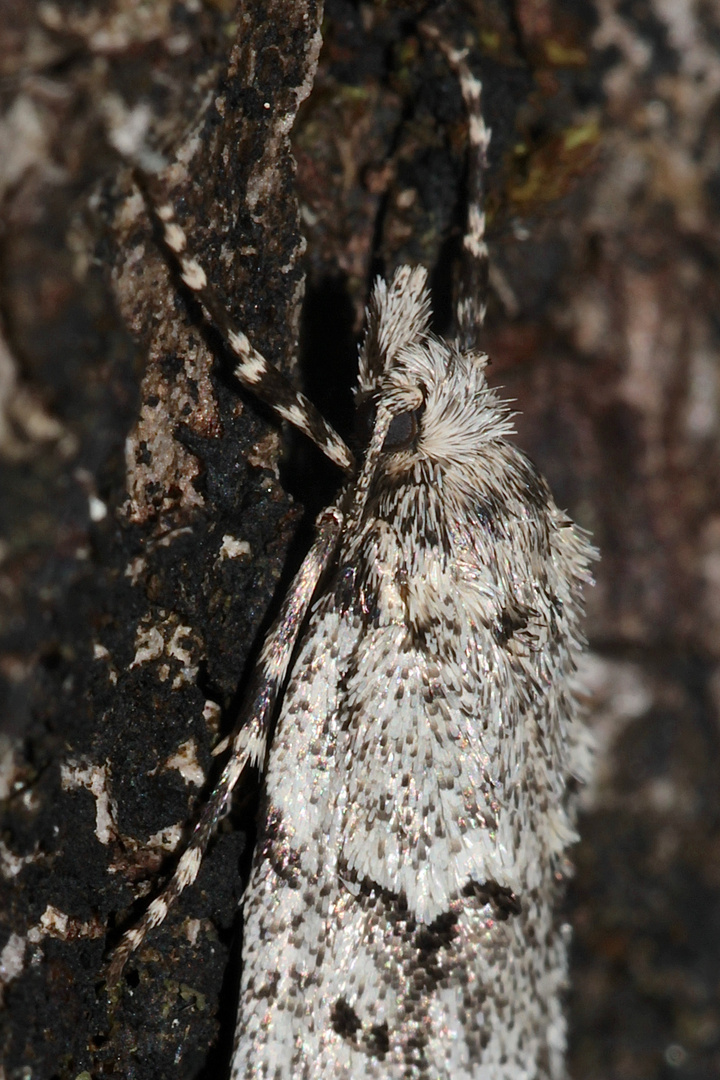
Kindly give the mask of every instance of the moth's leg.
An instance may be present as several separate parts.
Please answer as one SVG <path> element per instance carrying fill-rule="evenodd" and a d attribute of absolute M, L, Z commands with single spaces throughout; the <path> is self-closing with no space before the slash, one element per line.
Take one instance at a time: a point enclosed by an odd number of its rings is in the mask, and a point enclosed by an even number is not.
<path fill-rule="evenodd" d="M 163 922 L 172 905 L 186 887 L 195 881 L 208 843 L 225 811 L 235 785 L 248 764 L 264 767 L 269 729 L 278 695 L 283 686 L 296 641 L 320 577 L 333 555 L 341 532 L 343 517 L 338 509 L 331 507 L 319 516 L 317 537 L 294 579 L 277 618 L 266 637 L 253 677 L 239 725 L 232 737 L 230 757 L 212 794 L 206 805 L 172 877 L 161 894 L 153 900 L 137 925 L 128 930 L 112 955 L 108 968 L 108 981 L 111 986 L 117 981 L 128 958 L 142 943 L 149 930 Z"/>
<path fill-rule="evenodd" d="M 487 155 L 491 132 L 485 123 L 482 108 L 482 83 L 471 71 L 466 62 L 467 49 L 456 50 L 432 23 L 423 23 L 420 30 L 443 54 L 458 79 L 468 119 L 468 144 L 466 178 L 467 217 L 460 268 L 456 284 L 455 309 L 455 331 L 461 348 L 466 352 L 479 348 L 479 334 L 486 314 L 489 270 L 489 256 L 485 235 L 486 222 L 484 204 Z"/>
<path fill-rule="evenodd" d="M 271 408 L 276 415 L 290 423 L 313 442 L 329 459 L 348 473 L 354 470 L 354 457 L 344 442 L 309 399 L 295 388 L 285 376 L 254 348 L 246 335 L 231 318 L 221 301 L 209 285 L 205 271 L 188 250 L 187 236 L 175 218 L 174 208 L 165 201 L 157 178 L 136 166 L 135 175 L 151 213 L 161 227 L 163 243 L 178 266 L 182 281 L 198 298 L 237 360 L 233 373 L 240 383 Z"/>

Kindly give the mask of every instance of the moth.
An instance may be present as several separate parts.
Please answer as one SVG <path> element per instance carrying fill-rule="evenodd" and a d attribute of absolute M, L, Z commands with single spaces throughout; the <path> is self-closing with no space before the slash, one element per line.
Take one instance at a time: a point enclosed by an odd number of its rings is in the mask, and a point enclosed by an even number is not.
<path fill-rule="evenodd" d="M 427 271 L 404 266 L 372 289 L 361 351 L 355 403 L 369 433 L 360 464 L 311 404 L 267 363 L 214 297 L 170 206 L 159 200 L 151 175 L 141 178 L 184 282 L 198 297 L 236 355 L 236 377 L 312 440 L 350 476 L 336 503 L 319 516 L 316 536 L 266 640 L 227 765 L 167 889 L 123 940 L 111 961 L 111 979 L 198 871 L 204 849 L 248 763 L 265 772 L 258 845 L 244 899 L 243 969 L 231 1078 L 326 1078 L 558 1078 L 564 1075 L 565 1026 L 561 1002 L 567 975 L 567 935 L 555 912 L 574 831 L 570 783 L 588 767 L 574 675 L 582 648 L 582 596 L 593 552 L 586 537 L 555 504 L 543 477 L 513 441 L 510 410 L 486 381 L 487 357 L 475 349 L 488 267 L 481 185 L 490 133 L 483 122 L 480 85 L 459 53 L 426 27 L 458 75 L 469 116 L 468 219 L 453 334 L 447 341 L 431 334 Z"/>

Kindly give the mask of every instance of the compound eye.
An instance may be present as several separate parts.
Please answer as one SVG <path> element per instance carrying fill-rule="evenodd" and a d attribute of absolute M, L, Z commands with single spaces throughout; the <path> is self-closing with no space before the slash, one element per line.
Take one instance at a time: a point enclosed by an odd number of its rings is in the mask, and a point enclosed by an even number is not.
<path fill-rule="evenodd" d="M 374 398 L 368 397 L 358 403 L 355 414 L 355 436 L 360 446 L 365 447 L 368 445 L 371 438 L 376 416 L 376 406 Z"/>
<path fill-rule="evenodd" d="M 408 412 L 398 414 L 392 418 L 387 433 L 383 446 L 383 451 L 395 451 L 408 448 L 414 443 L 417 438 L 419 431 L 420 410 L 416 409 Z"/>

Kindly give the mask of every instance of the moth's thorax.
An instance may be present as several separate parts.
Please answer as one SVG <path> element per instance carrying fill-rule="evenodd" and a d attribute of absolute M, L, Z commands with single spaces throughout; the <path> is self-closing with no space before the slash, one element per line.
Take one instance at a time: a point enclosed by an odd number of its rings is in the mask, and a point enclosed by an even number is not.
<path fill-rule="evenodd" d="M 547 489 L 526 457 L 495 431 L 507 418 L 485 387 L 475 398 L 464 399 L 463 410 L 482 414 L 465 423 L 465 432 L 475 424 L 473 445 L 461 435 L 459 452 L 438 455 L 434 409 L 428 406 L 421 419 L 415 445 L 382 456 L 370 488 L 360 528 L 344 542 L 339 564 L 354 567 L 356 580 L 364 592 L 366 606 L 386 621 L 405 621 L 412 633 L 456 635 L 458 649 L 464 649 L 463 623 L 475 633 L 485 630 L 502 633 L 503 612 L 533 604 L 537 589 L 547 584 L 545 560 L 549 553 L 556 512 Z M 446 448 L 453 443 L 451 434 L 445 441 Z"/>

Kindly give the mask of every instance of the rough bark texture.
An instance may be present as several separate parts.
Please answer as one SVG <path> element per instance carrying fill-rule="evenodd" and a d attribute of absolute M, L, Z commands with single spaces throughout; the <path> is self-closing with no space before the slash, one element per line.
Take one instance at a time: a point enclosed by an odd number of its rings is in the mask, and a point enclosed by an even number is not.
<path fill-rule="evenodd" d="M 309 243 L 303 342 L 305 388 L 347 433 L 356 335 L 370 274 L 417 260 L 433 267 L 438 330 L 448 318 L 453 257 L 460 230 L 464 120 L 456 81 L 415 32 L 424 5 L 328 3 L 319 75 L 293 132 L 297 176 L 287 146 L 290 118 L 308 83 L 318 9 L 308 2 L 216 3 L 34 6 L 6 1 L 1 25 L 0 453 L 3 459 L 0 630 L 2 637 L 0 978 L 4 986 L 0 1055 L 7 1078 L 221 1076 L 229 1051 L 237 974 L 236 914 L 251 805 L 246 797 L 213 846 L 197 882 L 108 998 L 101 963 L 116 928 L 132 919 L 134 898 L 172 864 L 171 849 L 213 780 L 212 746 L 231 725 L 249 661 L 286 560 L 298 513 L 278 482 L 278 428 L 231 384 L 218 342 L 167 270 L 126 167 L 107 138 L 139 125 L 170 164 L 165 180 L 206 271 L 255 344 L 290 371 L 302 299 L 301 230 Z M 717 274 L 720 147 L 720 15 L 703 0 L 475 0 L 447 8 L 442 21 L 483 75 L 492 140 L 489 202 L 494 288 L 486 337 L 498 383 L 518 400 L 520 440 L 547 473 L 559 502 L 592 531 L 602 554 L 589 619 L 591 714 L 600 747 L 597 783 L 587 792 L 572 900 L 575 939 L 571 1071 L 579 1079 L 710 1078 L 720 1072 L 720 794 L 720 452 Z M 315 509 L 334 479 L 295 439 L 285 479 Z"/>
<path fill-rule="evenodd" d="M 4 671 L 10 696 L 5 712 L 8 896 L 2 903 L 8 982 L 2 1056 L 8 1076 L 74 1077 L 81 1073 L 144 1077 L 193 1076 L 221 1068 L 226 1049 L 218 1038 L 218 1003 L 226 970 L 228 1012 L 233 1013 L 233 969 L 228 967 L 241 882 L 242 831 L 220 835 L 196 888 L 110 998 L 102 984 L 102 959 L 115 927 L 134 918 L 133 898 L 154 887 L 214 775 L 210 748 L 231 722 L 239 685 L 284 564 L 297 515 L 278 482 L 279 434 L 230 383 L 214 338 L 171 276 L 153 238 L 145 206 L 107 136 L 145 124 L 148 142 L 167 156 L 166 185 L 212 281 L 258 346 L 287 370 L 294 355 L 302 292 L 301 245 L 288 134 L 299 98 L 311 85 L 319 8 L 283 1 L 258 12 L 224 7 L 118 4 L 111 14 L 93 6 L 19 11 L 13 97 L 6 114 L 6 174 L 2 286 L 9 387 L 5 403 Z"/>

